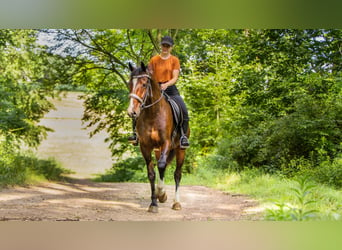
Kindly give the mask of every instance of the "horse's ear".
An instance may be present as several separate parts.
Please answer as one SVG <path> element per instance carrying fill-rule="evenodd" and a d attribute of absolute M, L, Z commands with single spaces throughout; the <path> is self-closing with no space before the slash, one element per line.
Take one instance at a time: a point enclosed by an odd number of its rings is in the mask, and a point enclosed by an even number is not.
<path fill-rule="evenodd" d="M 131 72 L 135 69 L 133 65 L 132 66 L 131 62 L 129 62 L 129 68 Z"/>
<path fill-rule="evenodd" d="M 141 64 L 141 68 L 145 73 L 147 70 L 147 69 L 144 63 L 142 61 Z"/>

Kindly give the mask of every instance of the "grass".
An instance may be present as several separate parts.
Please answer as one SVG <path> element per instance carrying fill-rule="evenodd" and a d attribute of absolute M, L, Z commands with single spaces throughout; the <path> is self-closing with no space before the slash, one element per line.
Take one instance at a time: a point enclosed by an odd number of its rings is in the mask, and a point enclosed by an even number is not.
<path fill-rule="evenodd" d="M 265 219 L 274 220 L 342 220 L 342 190 L 316 183 L 304 178 L 295 178 L 291 179 L 282 177 L 275 175 L 265 174 L 257 170 L 246 170 L 239 173 L 234 173 L 222 172 L 214 183 L 209 184 L 208 186 L 232 193 L 246 194 L 255 199 L 260 203 L 261 210 L 263 210 Z M 279 217 L 269 216 L 273 213 L 278 213 Z"/>
<path fill-rule="evenodd" d="M 64 179 L 63 175 L 71 173 L 71 171 L 63 168 L 60 163 L 53 158 L 45 159 L 41 159 L 32 153 L 26 152 L 12 153 L 10 154 L 0 154 L 0 188 L 3 187 L 19 185 L 35 184 L 41 182 L 49 180 L 56 181 Z"/>

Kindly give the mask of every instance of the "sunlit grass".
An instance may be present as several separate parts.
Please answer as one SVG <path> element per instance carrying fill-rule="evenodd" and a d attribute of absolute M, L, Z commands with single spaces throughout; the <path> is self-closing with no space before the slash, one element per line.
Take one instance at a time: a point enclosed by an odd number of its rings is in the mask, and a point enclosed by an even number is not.
<path fill-rule="evenodd" d="M 186 185 L 203 185 L 224 191 L 230 193 L 235 193 L 247 195 L 259 202 L 259 211 L 266 215 L 267 209 L 279 209 L 278 204 L 283 204 L 286 208 L 290 208 L 294 210 L 298 208 L 298 199 L 302 198 L 292 190 L 298 186 L 298 180 L 286 178 L 275 175 L 266 174 L 256 170 L 246 170 L 239 173 L 224 171 L 203 169 L 191 174 L 187 174 L 183 175 L 182 183 Z M 342 191 L 323 185 L 308 181 L 313 187 L 305 198 L 309 201 L 305 208 L 307 211 L 318 210 L 311 219 L 320 220 L 342 220 Z"/>
<path fill-rule="evenodd" d="M 39 159 L 37 156 L 30 152 L 17 152 L 19 153 L 5 155 L 1 155 L 0 162 L 0 187 L 3 187 L 19 185 L 26 185 L 35 184 L 46 181 L 50 180 L 56 181 L 64 179 L 63 175 L 72 173 L 71 171 L 66 169 L 62 167 L 60 163 L 53 158 L 45 159 Z"/>

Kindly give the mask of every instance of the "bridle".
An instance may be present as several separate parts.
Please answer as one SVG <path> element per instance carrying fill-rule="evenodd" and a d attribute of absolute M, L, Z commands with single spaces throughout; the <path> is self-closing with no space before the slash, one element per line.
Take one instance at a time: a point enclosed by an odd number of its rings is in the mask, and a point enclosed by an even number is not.
<path fill-rule="evenodd" d="M 148 108 L 149 108 L 161 101 L 161 100 L 163 97 L 163 92 L 161 95 L 159 99 L 152 103 L 148 105 L 146 105 L 147 98 L 150 96 L 151 97 L 153 97 L 151 81 L 151 78 L 148 74 L 144 74 L 140 75 L 131 77 L 134 79 L 139 79 L 147 76 L 148 80 L 146 88 L 146 91 L 143 97 L 142 98 L 137 95 L 133 93 L 130 93 L 128 97 L 133 98 L 137 100 L 141 103 L 140 105 L 140 109 L 142 110 Z"/>

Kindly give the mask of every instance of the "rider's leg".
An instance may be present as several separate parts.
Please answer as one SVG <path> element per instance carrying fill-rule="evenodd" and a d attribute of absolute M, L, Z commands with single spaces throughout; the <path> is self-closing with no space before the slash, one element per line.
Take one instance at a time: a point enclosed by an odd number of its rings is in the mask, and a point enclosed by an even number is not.
<path fill-rule="evenodd" d="M 187 137 L 186 134 L 188 130 L 189 124 L 189 119 L 186 119 L 184 118 L 182 126 L 182 135 L 180 139 L 181 148 L 188 148 L 190 145 Z"/>
<path fill-rule="evenodd" d="M 181 96 L 177 95 L 178 96 L 172 96 L 177 103 L 181 106 L 183 114 L 183 122 L 181 128 L 181 135 L 180 142 L 181 148 L 188 148 L 190 145 L 187 137 L 187 133 L 189 125 L 189 117 L 187 108 Z"/>

